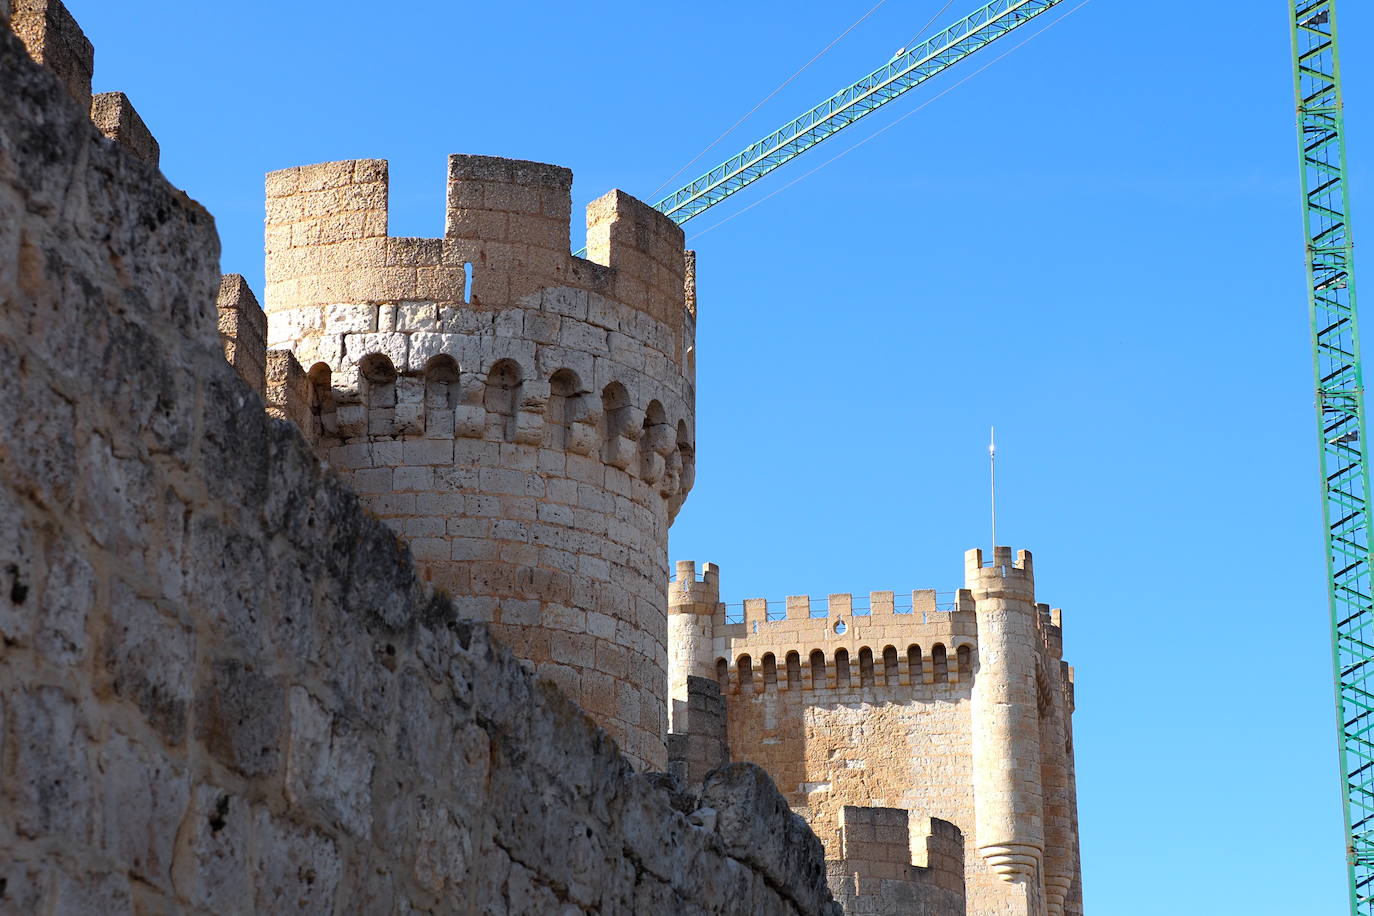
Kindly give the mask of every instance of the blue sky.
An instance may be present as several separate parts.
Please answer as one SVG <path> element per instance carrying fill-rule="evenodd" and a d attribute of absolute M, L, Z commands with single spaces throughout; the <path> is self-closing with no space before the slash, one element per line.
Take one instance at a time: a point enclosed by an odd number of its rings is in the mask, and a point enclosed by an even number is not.
<path fill-rule="evenodd" d="M 1093 914 L 1337 914 L 1345 904 L 1285 2 L 1245 0 L 1093 0 L 1058 26 L 813 176 L 741 214 L 743 208 L 918 106 L 972 68 L 944 75 L 687 226 L 700 262 L 698 484 L 672 533 L 672 557 L 721 563 L 727 599 L 961 585 L 963 550 L 987 542 L 986 428 L 998 425 L 1000 540 L 1035 551 L 1040 598 L 1065 609 L 1067 657 L 1078 669 L 1076 730 L 1086 901 Z M 865 10 L 872 2 L 545 3 L 178 2 L 66 0 L 97 47 L 95 88 L 125 90 L 160 140 L 165 174 L 215 213 L 224 242 L 224 270 L 244 273 L 261 292 L 263 172 L 329 159 L 379 157 L 391 160 L 393 235 L 442 234 L 445 155 L 469 151 L 569 165 L 581 204 L 616 186 L 644 197 Z M 941 0 L 891 0 L 700 164 L 692 175 L 881 63 L 942 5 Z M 1374 9 L 1346 0 L 1342 15 L 1358 238 L 1373 238 Z"/>

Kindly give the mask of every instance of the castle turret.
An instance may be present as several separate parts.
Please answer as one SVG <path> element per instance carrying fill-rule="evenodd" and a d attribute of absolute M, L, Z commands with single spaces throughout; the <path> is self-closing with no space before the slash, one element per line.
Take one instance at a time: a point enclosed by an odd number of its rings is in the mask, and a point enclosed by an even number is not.
<path fill-rule="evenodd" d="M 446 227 L 443 239 L 392 238 L 387 235 L 388 170 L 385 160 L 335 162 L 278 171 L 268 175 L 266 304 L 269 346 L 292 349 L 313 382 L 320 452 L 375 512 L 407 539 L 423 576 L 454 594 L 467 617 L 489 621 L 498 635 L 539 672 L 551 678 L 607 729 L 631 758 L 656 770 L 665 765 L 667 657 L 667 531 L 694 478 L 694 300 L 688 290 L 682 230 L 659 212 L 616 190 L 587 208 L 588 260 L 569 254 L 570 171 L 555 166 L 487 157 L 454 156 L 449 159 Z"/>
<path fill-rule="evenodd" d="M 723 620 L 724 607 L 720 602 L 720 570 L 715 564 L 704 563 L 701 579 L 697 578 L 694 561 L 679 561 L 676 565 L 676 576 L 669 589 L 669 768 L 687 785 L 700 786 L 709 772 L 729 760 L 724 701 L 717 679 L 715 653 L 716 621 Z"/>
<path fill-rule="evenodd" d="M 692 561 L 677 561 L 675 578 L 669 585 L 669 691 L 675 705 L 670 708 L 670 725 L 674 710 L 687 700 L 687 677 L 716 678 L 713 620 L 718 613 L 723 613 L 720 604 L 720 569 L 715 563 L 704 563 L 701 579 L 697 579 L 696 564 Z"/>
<path fill-rule="evenodd" d="M 972 692 L 972 755 L 977 849 L 994 872 L 1014 887 L 1005 912 L 1032 915 L 1043 911 L 1042 866 L 1045 848 L 1043 805 L 1040 706 L 1037 693 L 1040 639 L 1031 553 L 1018 551 L 1014 562 L 1009 547 L 995 547 L 992 566 L 985 566 L 981 549 L 965 553 L 965 583 L 974 598 L 979 638 L 979 664 Z"/>

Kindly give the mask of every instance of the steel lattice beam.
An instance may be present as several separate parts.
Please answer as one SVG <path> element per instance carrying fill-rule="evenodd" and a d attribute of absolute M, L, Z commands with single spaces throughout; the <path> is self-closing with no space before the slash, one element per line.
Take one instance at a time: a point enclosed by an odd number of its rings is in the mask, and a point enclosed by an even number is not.
<path fill-rule="evenodd" d="M 1324 521 L 1343 798 L 1351 912 L 1357 916 L 1374 916 L 1374 694 L 1374 586 L 1371 582 L 1371 532 L 1370 475 L 1357 313 L 1336 21 L 1335 0 L 1290 0 L 1310 314 L 1314 359 Z"/>
<path fill-rule="evenodd" d="M 1063 0 L 993 0 L 926 41 L 893 57 L 889 62 L 736 154 L 654 205 L 681 225 L 836 133 L 1060 3 Z"/>

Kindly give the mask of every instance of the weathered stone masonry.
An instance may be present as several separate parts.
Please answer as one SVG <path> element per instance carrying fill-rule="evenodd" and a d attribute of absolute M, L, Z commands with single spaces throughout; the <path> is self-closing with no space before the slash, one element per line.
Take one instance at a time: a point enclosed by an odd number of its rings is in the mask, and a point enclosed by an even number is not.
<path fill-rule="evenodd" d="M 686 780 L 698 779 L 722 757 L 756 763 L 769 771 L 795 811 L 801 812 L 826 846 L 834 891 L 850 913 L 908 913 L 918 899 L 935 914 L 967 912 L 981 916 L 1072 916 L 1083 913 L 1072 749 L 1073 671 L 1062 659 L 1062 613 L 1036 601 L 1031 553 L 998 547 L 989 563 L 977 549 L 965 556 L 965 586 L 940 603 L 934 590 L 917 590 L 899 611 L 895 593 L 830 594 L 821 613 L 807 596 L 791 596 L 780 609 L 758 599 L 745 600 L 739 621 L 727 619 L 717 566 L 680 562 L 670 595 L 672 743 L 684 760 L 679 769 Z M 959 871 L 925 870 L 921 840 L 932 843 L 959 835 Z M 863 845 L 854 853 L 853 834 L 884 822 L 889 836 L 887 852 Z M 948 896 L 957 882 L 959 904 Z"/>
<path fill-rule="evenodd" d="M 244 343 L 255 329 L 241 289 L 226 283 L 219 305 L 246 313 L 217 327 L 218 243 L 210 217 L 123 140 L 102 135 L 88 118 L 90 60 L 57 53 L 84 45 L 59 3 L 18 2 L 14 21 L 49 69 L 37 67 L 8 28 L 0 29 L 0 356 L 9 370 L 0 379 L 0 811 L 0 911 L 20 913 L 534 913 L 839 914 L 827 891 L 820 845 L 756 767 L 717 769 L 698 797 L 659 788 L 663 780 L 641 775 L 551 681 L 536 677 L 414 572 L 409 552 L 314 455 L 295 427 L 265 415 L 263 402 L 224 359 L 220 336 Z M 279 412 L 299 411 L 303 391 L 289 357 L 262 359 L 265 387 Z M 251 358 L 237 367 L 256 377 Z"/>
<path fill-rule="evenodd" d="M 374 512 L 408 540 L 424 578 L 454 594 L 465 617 L 489 621 L 502 640 L 581 703 L 637 762 L 661 771 L 665 766 L 667 529 L 691 487 L 694 474 L 694 298 L 686 285 L 682 230 L 660 213 L 616 190 L 593 202 L 587 210 L 588 258 L 569 255 L 570 171 L 555 166 L 487 157 L 453 156 L 449 158 L 446 232 L 443 240 L 387 237 L 387 162 L 379 160 L 335 162 L 278 171 L 267 176 L 267 306 L 269 345 L 293 351 L 318 392 L 315 416 L 305 422 L 321 453 Z"/>

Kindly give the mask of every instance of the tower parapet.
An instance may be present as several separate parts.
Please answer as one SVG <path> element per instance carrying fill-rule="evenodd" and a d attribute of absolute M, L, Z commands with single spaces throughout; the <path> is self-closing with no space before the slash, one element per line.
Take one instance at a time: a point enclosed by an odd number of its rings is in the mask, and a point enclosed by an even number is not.
<path fill-rule="evenodd" d="M 668 615 L 670 656 L 669 679 L 671 696 L 676 700 L 685 700 L 687 679 L 691 676 L 714 679 L 716 675 L 714 666 L 713 643 L 715 620 L 724 610 L 720 602 L 720 569 L 715 563 L 704 563 L 701 579 L 697 579 L 696 564 L 692 561 L 677 561 L 675 579 L 669 583 Z"/>
<path fill-rule="evenodd" d="M 824 613 L 815 614 L 816 602 L 808 596 L 789 596 L 781 603 L 747 598 L 736 616 L 719 599 L 719 568 L 707 563 L 704 583 L 692 580 L 693 563 L 680 563 L 670 602 L 671 691 L 680 691 L 687 675 L 716 678 L 725 694 L 759 694 L 776 691 L 832 691 L 837 699 L 883 700 L 891 688 L 905 698 L 912 686 L 968 683 L 972 678 L 978 644 L 972 593 L 961 589 L 940 602 L 934 589 L 914 590 L 899 610 L 896 592 L 871 591 L 865 608 L 851 593 L 833 593 L 824 598 Z"/>
<path fill-rule="evenodd" d="M 909 913 L 938 913 L 946 916 L 965 916 L 964 836 L 954 824 L 937 818 L 917 817 L 905 809 L 846 805 L 839 811 L 839 856 L 826 862 L 831 888 L 849 916 L 896 916 Z M 911 821 L 924 822 L 924 830 L 913 836 Z"/>
<path fill-rule="evenodd" d="M 1022 550 L 1013 557 L 1010 547 L 996 546 L 991 564 L 986 566 L 981 549 L 966 552 L 966 587 L 973 593 L 982 648 L 982 664 L 973 691 L 973 767 L 977 848 L 994 873 L 1015 887 L 1012 903 L 1016 912 L 1057 914 L 1062 912 L 1063 894 L 1058 893 L 1057 908 L 1050 905 L 1051 890 L 1062 876 L 1065 891 L 1071 875 L 1058 876 L 1052 885 L 1046 866 L 1045 775 L 1057 766 L 1053 746 L 1041 747 L 1047 730 L 1042 720 L 1052 703 L 1043 695 L 1049 690 L 1044 673 L 1044 611 L 1036 603 L 1031 552 Z"/>
<path fill-rule="evenodd" d="M 667 602 L 667 532 L 694 479 L 694 388 L 689 358 L 695 334 L 695 309 L 688 307 L 682 230 L 669 219 L 617 190 L 587 208 L 589 259 L 569 254 L 570 172 L 557 166 L 480 156 L 451 156 L 444 239 L 391 238 L 387 233 L 388 169 L 384 160 L 333 162 L 270 173 L 266 233 L 268 344 L 293 350 L 314 388 L 320 452 L 353 486 L 370 509 L 407 538 L 424 577 L 454 594 L 467 617 L 489 621 L 503 641 L 597 717 L 631 758 L 657 770 L 666 764 Z"/>

